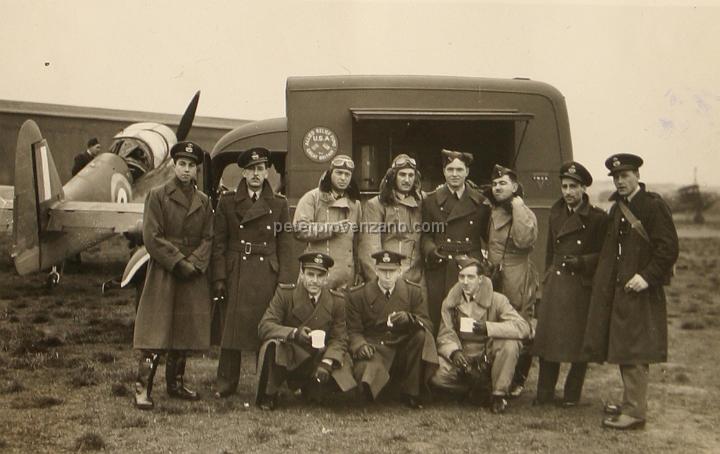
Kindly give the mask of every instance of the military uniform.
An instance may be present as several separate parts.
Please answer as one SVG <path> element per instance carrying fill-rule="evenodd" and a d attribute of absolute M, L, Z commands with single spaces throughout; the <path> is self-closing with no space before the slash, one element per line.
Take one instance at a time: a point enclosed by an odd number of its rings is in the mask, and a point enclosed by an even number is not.
<path fill-rule="evenodd" d="M 323 290 L 316 302 L 312 303 L 307 290 L 301 285 L 281 284 L 266 311 L 258 326 L 258 335 L 263 342 L 259 355 L 257 396 L 256 403 L 263 396 L 274 396 L 286 380 L 290 389 L 305 388 L 312 384 L 312 374 L 323 360 L 330 360 L 331 376 L 337 388 L 344 392 L 357 386 L 352 374 L 352 362 L 347 351 L 347 337 L 344 294 L 334 290 Z M 292 341 L 293 329 L 305 326 L 311 330 L 321 330 L 326 333 L 325 348 L 318 349 Z"/>
<path fill-rule="evenodd" d="M 423 203 L 423 218 L 424 228 L 431 226 L 441 226 L 431 232 L 422 234 L 423 254 L 425 258 L 428 305 L 431 320 L 436 331 L 441 323 L 440 314 L 442 302 L 450 288 L 457 282 L 458 271 L 453 262 L 454 256 L 465 255 L 478 258 L 482 256 L 483 237 L 486 233 L 490 215 L 491 206 L 479 190 L 465 183 L 465 188 L 459 200 L 446 184 L 442 186 L 427 196 Z"/>
<path fill-rule="evenodd" d="M 274 193 L 267 181 L 263 182 L 262 190 L 256 201 L 252 200 L 246 181 L 241 179 L 237 191 L 224 194 L 218 204 L 215 216 L 215 239 L 213 244 L 212 275 L 213 282 L 224 281 L 227 288 L 227 298 L 222 308 L 222 330 L 220 359 L 218 365 L 218 393 L 224 396 L 235 391 L 239 379 L 241 351 L 258 351 L 260 344 L 257 334 L 258 324 L 274 293 L 278 282 L 290 283 L 297 279 L 291 274 L 292 234 L 284 230 L 289 222 L 289 211 L 287 199 L 282 195 Z M 267 162 L 267 150 L 253 148 L 243 159 L 243 166 Z M 251 159 L 255 151 L 257 159 Z"/>
<path fill-rule="evenodd" d="M 583 347 L 593 361 L 619 364 L 624 386 L 624 393 L 620 416 L 629 416 L 616 421 L 604 421 L 610 427 L 627 428 L 644 424 L 647 406 L 648 364 L 667 361 L 667 324 L 666 301 L 663 286 L 669 284 L 674 264 L 678 256 L 678 239 L 670 209 L 660 195 L 645 190 L 644 184 L 640 183 L 636 193 L 626 202 L 616 192 L 610 197 L 615 203 L 610 209 L 608 226 L 595 275 Z M 635 155 L 622 154 L 609 157 L 605 164 L 612 173 L 626 169 L 637 169 L 643 161 Z M 637 273 L 649 286 L 641 291 L 627 290 L 626 286 Z M 623 213 L 622 203 L 625 203 L 630 215 Z M 622 423 L 631 420 L 632 425 Z M 618 427 L 614 423 L 623 425 Z"/>
<path fill-rule="evenodd" d="M 352 288 L 348 294 L 347 313 L 350 351 L 356 359 L 354 370 L 356 380 L 366 386 L 372 398 L 375 399 L 391 378 L 401 380 L 400 389 L 409 396 L 418 397 L 434 372 L 438 362 L 436 348 L 432 332 L 432 326 L 427 313 L 427 306 L 422 297 L 422 291 L 420 285 L 401 278 L 396 281 L 393 291 L 389 297 L 381 291 L 377 280 Z M 389 317 L 395 312 L 405 311 L 411 317 L 408 325 L 402 329 L 388 326 Z M 371 359 L 357 359 L 360 349 L 367 344 L 375 350 Z"/>
<path fill-rule="evenodd" d="M 533 354 L 540 357 L 537 402 L 552 402 L 559 371 L 559 362 L 573 363 L 565 383 L 563 400 L 569 405 L 579 402 L 585 375 L 587 356 L 581 351 L 590 301 L 592 282 L 605 233 L 607 213 L 591 204 L 584 193 L 580 206 L 571 209 L 562 197 L 552 206 L 550 212 L 543 287 L 543 298 L 537 309 L 538 323 L 533 346 Z M 571 162 L 561 167 L 560 178 L 571 178 L 586 186 L 590 186 L 592 178 L 587 170 L 578 163 Z M 568 261 L 568 257 L 577 257 L 579 263 Z"/>

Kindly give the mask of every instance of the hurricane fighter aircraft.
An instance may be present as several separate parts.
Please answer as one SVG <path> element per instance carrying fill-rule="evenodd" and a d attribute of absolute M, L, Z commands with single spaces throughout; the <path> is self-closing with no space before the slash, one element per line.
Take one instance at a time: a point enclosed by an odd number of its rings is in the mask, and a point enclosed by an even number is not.
<path fill-rule="evenodd" d="M 151 189 L 163 184 L 174 176 L 173 162 L 169 155 L 172 146 L 187 137 L 193 122 L 200 94 L 197 92 L 188 106 L 175 132 L 165 125 L 152 122 L 133 123 L 115 136 L 107 152 L 101 153 L 63 186 L 60 181 L 49 146 L 35 121 L 28 120 L 21 126 L 17 142 L 14 193 L 5 188 L 2 195 L 2 219 L 12 214 L 13 246 L 11 252 L 17 272 L 22 275 L 49 270 L 48 285 L 56 285 L 60 278 L 58 267 L 67 259 L 117 234 L 123 233 L 132 241 L 141 239 L 144 199 Z M 135 252 L 126 267 L 121 284 L 126 285 L 139 275 L 149 257 L 143 246 Z"/>

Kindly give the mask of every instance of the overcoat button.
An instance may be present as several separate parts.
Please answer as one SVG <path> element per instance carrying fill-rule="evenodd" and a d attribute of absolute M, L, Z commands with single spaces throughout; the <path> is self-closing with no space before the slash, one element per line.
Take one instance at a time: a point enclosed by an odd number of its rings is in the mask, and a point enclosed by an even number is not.
<path fill-rule="evenodd" d="M 260 257 L 259 259 L 260 261 L 264 261 L 264 257 Z"/>
<path fill-rule="evenodd" d="M 449 238 L 447 238 L 447 242 L 451 242 L 451 239 Z"/>
<path fill-rule="evenodd" d="M 270 230 L 271 228 L 270 224 L 269 226 L 268 224 L 266 227 L 267 230 Z"/>
<path fill-rule="evenodd" d="M 470 225 L 473 225 L 474 222 L 471 220 L 469 222 Z"/>
<path fill-rule="evenodd" d="M 242 229 L 245 227 L 242 225 L 240 225 L 239 228 Z"/>
<path fill-rule="evenodd" d="M 557 275 L 560 275 L 561 273 L 560 269 L 559 271 L 558 269 L 556 272 Z"/>
<path fill-rule="evenodd" d="M 242 259 L 243 260 L 247 260 L 247 256 L 243 256 Z"/>
<path fill-rule="evenodd" d="M 272 214 L 272 210 L 269 210 L 269 214 Z"/>
<path fill-rule="evenodd" d="M 578 245 L 582 244 L 582 241 L 581 240 L 577 240 L 577 244 L 580 244 Z"/>

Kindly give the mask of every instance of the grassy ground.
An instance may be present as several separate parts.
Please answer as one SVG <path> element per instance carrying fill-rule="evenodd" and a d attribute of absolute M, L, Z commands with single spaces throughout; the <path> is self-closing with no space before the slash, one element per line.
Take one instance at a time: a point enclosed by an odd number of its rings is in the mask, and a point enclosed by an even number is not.
<path fill-rule="evenodd" d="M 611 432 L 600 428 L 602 401 L 618 399 L 621 389 L 617 367 L 594 365 L 589 369 L 582 406 L 570 410 L 532 407 L 536 369 L 532 373 L 528 391 L 501 417 L 454 401 L 439 400 L 418 413 L 391 401 L 366 406 L 352 396 L 342 396 L 326 406 L 306 405 L 291 395 L 285 395 L 279 410 L 267 414 L 244 404 L 252 401 L 253 359 L 245 361 L 239 394 L 221 402 L 211 399 L 217 351 L 189 360 L 187 380 L 205 396 L 200 402 L 188 403 L 169 399 L 165 393 L 163 366 L 159 369 L 155 391 L 156 410 L 141 413 L 132 407 L 132 388 L 135 363 L 131 346 L 134 292 L 124 289 L 101 297 L 100 282 L 122 271 L 122 263 L 102 264 L 102 257 L 124 258 L 122 248 L 94 251 L 84 257 L 86 263 L 66 273 L 57 289 L 45 291 L 43 275 L 26 278 L 17 277 L 4 254 L 0 267 L 0 452 L 110 451 L 171 452 L 273 452 L 293 450 L 335 452 L 459 452 L 485 450 L 496 452 L 608 452 L 612 451 L 713 452 L 720 450 L 720 412 L 716 409 L 720 398 L 720 322 L 720 235 L 699 235 L 692 225 L 682 225 L 681 255 L 673 284 L 669 289 L 670 363 L 651 367 L 649 423 L 644 431 L 632 433 Z"/>

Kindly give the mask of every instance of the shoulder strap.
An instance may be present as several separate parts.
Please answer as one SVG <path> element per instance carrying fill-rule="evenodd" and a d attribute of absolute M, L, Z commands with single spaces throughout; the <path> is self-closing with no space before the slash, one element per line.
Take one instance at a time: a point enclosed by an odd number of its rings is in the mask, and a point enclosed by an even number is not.
<path fill-rule="evenodd" d="M 640 234 L 640 236 L 648 242 L 650 242 L 650 238 L 641 221 L 634 215 L 626 204 L 622 200 L 618 200 L 617 202 L 622 213 L 625 217 L 630 223 L 633 228 Z"/>

